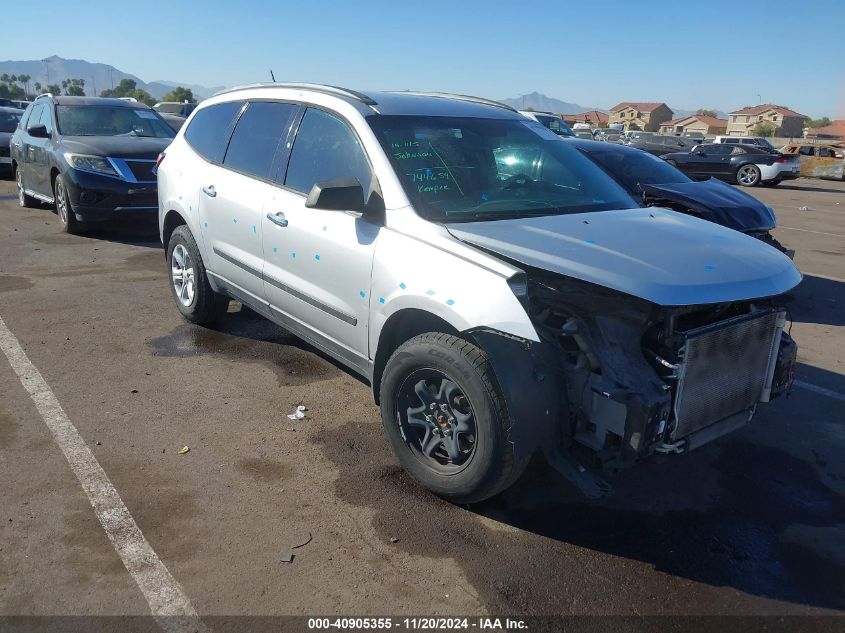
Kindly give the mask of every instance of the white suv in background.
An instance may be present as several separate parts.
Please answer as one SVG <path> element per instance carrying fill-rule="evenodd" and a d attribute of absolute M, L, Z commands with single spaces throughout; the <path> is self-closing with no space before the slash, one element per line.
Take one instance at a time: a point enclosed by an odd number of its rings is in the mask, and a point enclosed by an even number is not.
<path fill-rule="evenodd" d="M 683 452 L 745 424 L 759 405 L 788 385 L 796 347 L 783 329 L 785 313 L 775 296 L 796 286 L 801 276 L 787 257 L 756 239 L 704 220 L 656 208 L 643 208 L 586 156 L 547 128 L 498 103 L 469 97 L 407 92 L 366 93 L 308 84 L 272 84 L 231 90 L 202 102 L 158 161 L 159 220 L 175 305 L 190 322 L 208 324 L 233 297 L 319 348 L 370 382 L 389 442 L 399 461 L 417 481 L 448 500 L 468 503 L 490 497 L 514 482 L 536 450 L 543 449 L 552 464 L 589 494 L 603 489 L 594 469 L 629 465 L 656 452 Z"/>

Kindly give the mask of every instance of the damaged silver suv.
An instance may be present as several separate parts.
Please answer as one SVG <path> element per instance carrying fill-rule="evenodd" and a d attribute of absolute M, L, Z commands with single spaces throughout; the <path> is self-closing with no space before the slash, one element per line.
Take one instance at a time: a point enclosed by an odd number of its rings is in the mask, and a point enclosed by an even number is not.
<path fill-rule="evenodd" d="M 474 502 L 497 494 L 516 480 L 536 450 L 589 494 L 602 492 L 602 479 L 591 474 L 632 464 L 655 453 L 684 453 L 748 423 L 759 406 L 789 387 L 797 348 L 784 330 L 786 313 L 779 298 L 802 279 L 790 259 L 756 239 L 700 219 L 657 208 L 641 208 L 610 177 L 556 134 L 501 104 L 463 96 L 403 92 L 363 93 L 311 84 L 271 84 L 234 89 L 202 102 L 158 162 L 159 221 L 176 306 L 191 323 L 208 324 L 233 297 L 350 367 L 371 384 L 388 440 L 400 462 L 417 481 L 437 494 L 457 502 Z"/>

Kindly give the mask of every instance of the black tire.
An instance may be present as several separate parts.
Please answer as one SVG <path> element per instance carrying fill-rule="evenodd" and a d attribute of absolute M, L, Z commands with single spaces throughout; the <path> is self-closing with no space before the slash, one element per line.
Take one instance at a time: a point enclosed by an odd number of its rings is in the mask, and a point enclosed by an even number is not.
<path fill-rule="evenodd" d="M 758 166 L 752 163 L 748 163 L 740 166 L 737 170 L 735 176 L 735 180 L 740 186 L 749 187 L 754 187 L 759 185 L 761 181 L 761 172 Z"/>
<path fill-rule="evenodd" d="M 225 311 L 228 305 L 228 298 L 213 291 L 208 280 L 205 267 L 198 248 L 192 234 L 186 225 L 181 225 L 174 230 L 168 243 L 167 250 L 168 276 L 172 295 L 178 309 L 185 319 L 194 324 L 205 325 L 212 323 Z M 192 269 L 191 277 L 193 290 L 189 294 L 186 289 L 181 295 L 177 289 L 177 278 L 174 264 L 178 263 L 178 257 L 174 261 L 174 254 L 187 253 L 190 259 L 190 266 L 185 267 Z"/>
<path fill-rule="evenodd" d="M 38 201 L 34 198 L 24 193 L 24 187 L 22 173 L 20 166 L 18 165 L 15 169 L 15 174 L 16 186 L 18 190 L 18 198 L 19 206 L 26 208 L 32 208 L 38 205 Z"/>
<path fill-rule="evenodd" d="M 53 188 L 56 211 L 61 224 L 61 230 L 65 233 L 78 235 L 84 232 L 80 222 L 77 220 L 70 201 L 66 186 L 62 175 L 58 175 L 55 180 Z"/>
<path fill-rule="evenodd" d="M 417 336 L 401 345 L 388 360 L 381 381 L 381 417 L 391 448 L 401 464 L 417 482 L 435 494 L 455 503 L 475 503 L 496 495 L 516 481 L 527 465 L 529 459 L 515 460 L 513 444 L 507 439 L 510 422 L 505 401 L 490 364 L 484 352 L 471 343 L 458 337 L 441 333 L 431 332 Z M 449 457 L 445 464 L 432 456 L 423 454 L 424 447 L 436 438 L 439 421 L 431 424 L 431 430 L 418 430 L 424 437 L 414 436 L 410 429 L 419 429 L 419 422 L 409 423 L 413 408 L 402 408 L 409 402 L 422 405 L 421 409 L 427 413 L 426 402 L 415 389 L 416 399 L 409 393 L 419 376 L 444 376 L 439 392 L 444 393 L 443 384 L 457 385 L 459 396 L 446 396 L 446 402 L 454 401 L 455 416 L 468 415 L 473 425 L 471 453 L 460 456 L 466 460 L 458 464 Z M 450 437 L 455 433 L 455 443 L 466 441 L 458 439 L 458 427 L 439 426 Z M 446 452 L 447 439 L 435 451 Z M 426 397 L 437 398 L 432 390 Z M 432 407 L 439 417 L 442 410 Z M 444 415 L 454 422 L 448 411 Z M 455 407 L 462 407 L 462 414 Z"/>

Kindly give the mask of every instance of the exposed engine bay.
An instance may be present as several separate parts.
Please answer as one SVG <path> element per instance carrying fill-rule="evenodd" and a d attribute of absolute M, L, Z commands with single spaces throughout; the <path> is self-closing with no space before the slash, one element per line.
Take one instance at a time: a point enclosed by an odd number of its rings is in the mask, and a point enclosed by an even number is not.
<path fill-rule="evenodd" d="M 530 314 L 542 341 L 556 350 L 559 361 L 556 368 L 567 397 L 557 440 L 563 450 L 589 456 L 606 468 L 619 468 L 655 452 L 686 452 L 744 425 L 753 416 L 758 402 L 766 402 L 789 387 L 797 346 L 784 330 L 787 315 L 777 298 L 706 305 L 664 307 L 607 288 L 534 269 L 528 272 L 528 298 Z"/>

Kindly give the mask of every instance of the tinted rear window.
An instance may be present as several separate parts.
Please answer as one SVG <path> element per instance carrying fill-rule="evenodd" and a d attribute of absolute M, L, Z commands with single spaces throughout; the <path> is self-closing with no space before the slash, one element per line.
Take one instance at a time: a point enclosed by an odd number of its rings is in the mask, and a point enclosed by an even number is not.
<path fill-rule="evenodd" d="M 252 102 L 239 119 L 225 155 L 224 165 L 236 170 L 265 179 L 270 179 L 275 173 L 277 166 L 275 162 L 278 146 L 287 135 L 289 124 L 297 108 L 292 104 L 268 102 Z"/>
<path fill-rule="evenodd" d="M 234 120 L 243 105 L 242 101 L 217 104 L 204 108 L 196 113 L 185 133 L 185 137 L 189 144 L 204 158 L 212 162 L 222 162 Z"/>
<path fill-rule="evenodd" d="M 17 126 L 20 119 L 20 114 L 6 111 L 0 111 L 0 132 L 13 132 Z"/>

